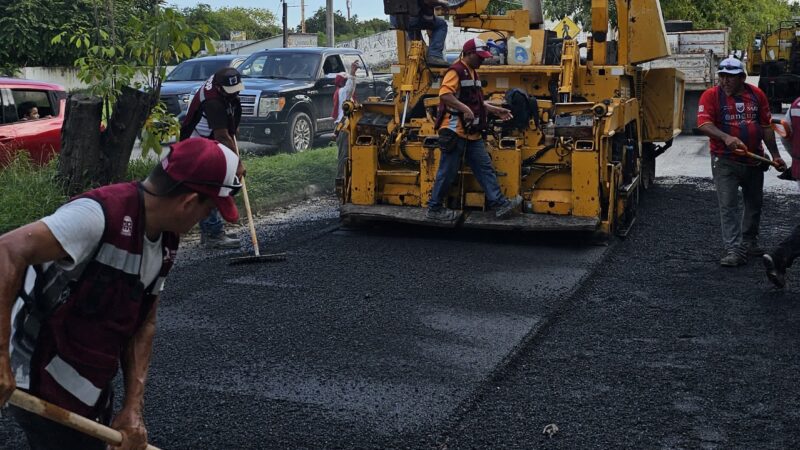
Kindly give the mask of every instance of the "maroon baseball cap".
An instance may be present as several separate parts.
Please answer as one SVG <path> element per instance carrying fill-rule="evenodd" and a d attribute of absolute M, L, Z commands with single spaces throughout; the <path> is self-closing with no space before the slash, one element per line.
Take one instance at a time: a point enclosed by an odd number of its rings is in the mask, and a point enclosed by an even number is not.
<path fill-rule="evenodd" d="M 239 215 L 233 197 L 240 190 L 242 186 L 236 174 L 239 163 L 239 157 L 230 149 L 214 140 L 198 137 L 178 142 L 172 145 L 169 153 L 161 162 L 163 170 L 174 180 L 188 187 L 193 191 L 206 195 L 212 198 L 223 218 L 229 222 L 238 222 Z"/>
<path fill-rule="evenodd" d="M 465 55 L 469 52 L 475 52 L 479 57 L 484 58 L 488 58 L 492 57 L 492 53 L 489 51 L 488 47 L 485 42 L 478 38 L 474 38 L 465 42 L 462 50 Z"/>

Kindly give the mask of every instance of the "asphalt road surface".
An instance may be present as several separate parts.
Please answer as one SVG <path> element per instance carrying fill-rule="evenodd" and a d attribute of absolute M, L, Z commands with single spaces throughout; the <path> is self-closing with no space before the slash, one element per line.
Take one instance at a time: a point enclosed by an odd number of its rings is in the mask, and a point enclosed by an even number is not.
<path fill-rule="evenodd" d="M 700 141 L 680 139 L 661 162 L 659 184 L 644 197 L 638 219 L 629 237 L 601 247 L 584 236 L 557 234 L 537 236 L 387 226 L 353 230 L 338 229 L 335 200 L 326 197 L 274 212 L 259 223 L 259 235 L 264 252 L 288 251 L 285 262 L 230 266 L 225 262 L 236 253 L 204 252 L 189 242 L 165 288 L 146 400 L 146 416 L 152 443 L 166 449 L 373 448 L 793 448 L 800 439 L 797 380 L 800 279 L 796 272 L 784 292 L 771 288 L 758 261 L 730 270 L 718 266 L 721 247 L 716 199 L 710 180 L 690 172 L 709 162 Z M 774 181 L 775 172 L 769 172 L 761 243 L 770 248 L 797 222 L 798 199 L 788 183 Z M 21 434 L 9 420 L 1 419 L 0 442 L 11 448 L 24 448 Z M 548 438 L 543 429 L 559 430 Z"/>

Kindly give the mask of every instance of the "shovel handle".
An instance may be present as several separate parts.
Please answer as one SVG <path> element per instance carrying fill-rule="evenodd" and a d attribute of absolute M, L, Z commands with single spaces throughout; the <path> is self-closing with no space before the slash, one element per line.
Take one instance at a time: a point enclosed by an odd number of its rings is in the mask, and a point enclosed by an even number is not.
<path fill-rule="evenodd" d="M 111 445 L 117 446 L 122 443 L 122 434 L 118 431 L 38 398 L 23 391 L 17 389 L 12 394 L 9 400 L 9 403 L 19 408 L 48 419 L 93 437 Z M 147 450 L 159 450 L 157 447 L 147 444 Z"/>
<path fill-rule="evenodd" d="M 762 162 L 766 163 L 776 168 L 778 171 L 783 171 L 779 169 L 780 165 L 771 159 L 755 154 L 745 149 L 740 148 L 734 153 L 740 153 L 752 159 Z"/>

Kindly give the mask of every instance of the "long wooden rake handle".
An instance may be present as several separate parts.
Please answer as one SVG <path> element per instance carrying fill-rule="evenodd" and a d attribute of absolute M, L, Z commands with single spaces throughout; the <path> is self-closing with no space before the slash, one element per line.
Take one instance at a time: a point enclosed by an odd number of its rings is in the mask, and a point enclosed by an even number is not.
<path fill-rule="evenodd" d="M 122 443 L 122 434 L 118 431 L 76 414 L 24 392 L 19 390 L 15 390 L 9 399 L 9 403 L 19 408 L 48 419 L 103 441 L 109 444 L 117 446 Z M 147 444 L 147 450 L 160 450 L 157 447 Z"/>
<path fill-rule="evenodd" d="M 779 164 L 771 159 L 755 154 L 747 150 L 743 149 L 737 150 L 742 153 L 749 158 L 757 160 L 768 164 L 780 170 L 779 168 Z"/>
<path fill-rule="evenodd" d="M 251 238 L 254 249 L 254 252 L 256 257 L 260 256 L 260 251 L 255 228 L 248 194 L 244 177 L 240 180 L 242 187 L 242 191 L 245 208 L 248 221 L 248 225 Z M 233 136 L 234 148 L 235 153 L 240 156 L 240 153 L 238 147 L 238 143 L 235 136 Z"/>

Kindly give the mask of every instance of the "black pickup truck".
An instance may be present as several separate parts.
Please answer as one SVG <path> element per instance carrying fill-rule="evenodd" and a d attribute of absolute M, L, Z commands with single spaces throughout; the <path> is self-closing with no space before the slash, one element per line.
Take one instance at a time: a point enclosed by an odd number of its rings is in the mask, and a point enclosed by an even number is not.
<path fill-rule="evenodd" d="M 252 53 L 237 69 L 242 73 L 245 87 L 240 96 L 243 111 L 239 131 L 241 140 L 278 147 L 283 150 L 294 152 L 309 149 L 315 138 L 332 132 L 334 127 L 332 115 L 335 74 L 346 71 L 353 61 L 359 61 L 360 67 L 356 74 L 356 99 L 364 101 L 368 97 L 384 98 L 391 93 L 391 74 L 374 74 L 364 62 L 359 50 L 344 48 L 279 48 Z"/>

